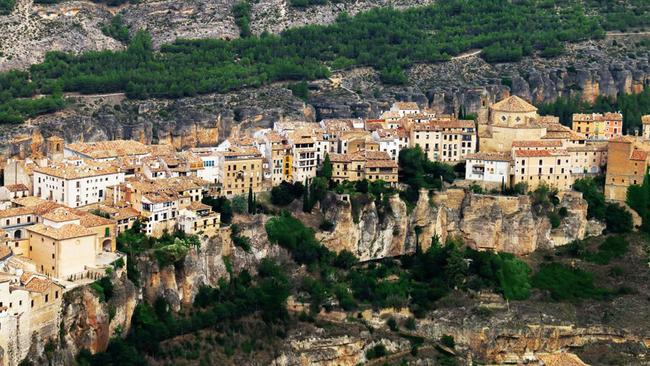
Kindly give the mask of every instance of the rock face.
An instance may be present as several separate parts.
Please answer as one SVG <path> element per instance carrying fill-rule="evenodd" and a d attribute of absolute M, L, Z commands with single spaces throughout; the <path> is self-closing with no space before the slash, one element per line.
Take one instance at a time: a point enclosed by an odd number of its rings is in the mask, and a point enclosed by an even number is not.
<path fill-rule="evenodd" d="M 202 245 L 199 249 L 192 248 L 181 264 L 160 267 L 157 261 L 152 258 L 141 258 L 138 262 L 138 270 L 143 279 L 140 284 L 143 297 L 145 301 L 152 303 L 160 296 L 166 300 L 174 311 L 179 311 L 182 305 L 191 305 L 201 286 L 207 286 L 218 287 L 220 279 L 228 279 L 230 274 L 223 257 L 229 257 L 229 263 L 233 272 L 237 273 L 244 269 L 254 274 L 257 266 L 262 259 L 269 257 L 280 257 L 286 254 L 280 247 L 269 243 L 264 227 L 267 217 L 263 215 L 255 215 L 250 222 L 238 223 L 242 229 L 241 234 L 250 238 L 251 246 L 250 253 L 234 246 L 230 236 L 231 232 L 230 228 L 222 228 L 216 236 L 210 238 L 206 237 L 201 239 Z"/>
<path fill-rule="evenodd" d="M 563 218 L 558 228 L 552 228 L 547 215 L 539 214 L 531 204 L 529 195 L 516 197 L 472 194 L 462 189 L 448 189 L 443 192 L 430 195 L 424 190 L 411 214 L 407 214 L 406 205 L 396 196 L 391 197 L 387 206 L 378 208 L 374 201 L 352 201 L 346 196 L 329 196 L 324 204 L 325 218 L 335 224 L 334 231 L 323 233 L 321 239 L 328 248 L 335 251 L 348 250 L 358 256 L 360 260 L 370 260 L 413 252 L 418 244 L 424 251 L 429 247 L 434 236 L 438 236 L 441 243 L 451 237 L 459 237 L 467 246 L 480 250 L 491 250 L 522 255 L 528 254 L 539 248 L 550 248 L 566 244 L 573 240 L 584 238 L 587 230 L 587 205 L 578 192 L 566 192 L 560 196 L 560 206 L 567 208 L 567 216 Z"/>
<path fill-rule="evenodd" d="M 33 135 L 63 135 L 68 142 L 123 138 L 151 142 L 167 142 L 179 148 L 212 144 L 229 136 L 231 130 L 266 127 L 281 119 L 319 120 L 323 118 L 375 118 L 394 101 L 412 101 L 441 113 L 477 113 L 480 108 L 513 93 L 535 103 L 548 103 L 559 97 L 578 96 L 590 102 L 600 95 L 615 97 L 618 93 L 636 93 L 650 83 L 650 50 L 637 45 L 641 35 L 610 35 L 604 39 L 567 45 L 566 54 L 552 59 L 527 57 L 517 63 L 487 64 L 478 54 L 436 64 L 418 64 L 406 71 L 409 81 L 406 86 L 386 86 L 381 83 L 377 72 L 367 67 L 335 72 L 330 79 L 311 82 L 308 105 L 291 95 L 282 83 L 253 90 L 172 100 L 129 101 L 121 94 L 73 97 L 70 106 L 62 112 L 38 117 L 20 126 L 0 126 L 0 154 L 7 155 L 31 151 Z M 116 8 L 85 1 L 69 1 L 48 5 L 36 5 L 30 0 L 17 0 L 16 8 L 10 15 L 0 16 L 0 71 L 23 69 L 42 60 L 48 51 L 75 52 L 124 49 L 124 45 L 102 33 L 101 28 L 119 11 L 133 32 L 142 27 L 150 32 L 156 47 L 179 38 L 237 38 L 239 33 L 232 14 L 232 6 L 237 0 L 204 1 L 144 0 Z M 260 0 L 252 3 L 251 30 L 258 34 L 264 31 L 277 33 L 297 25 L 332 23 L 341 12 L 352 14 L 375 7 L 388 6 L 402 8 L 430 4 L 432 0 L 362 0 L 314 6 L 301 9 L 291 7 L 287 0 Z"/>
<path fill-rule="evenodd" d="M 119 271 L 112 278 L 114 292 L 111 298 L 106 302 L 101 301 L 94 290 L 88 286 L 83 286 L 72 290 L 64 295 L 64 299 L 59 336 L 63 338 L 59 341 L 64 347 L 55 356 L 55 364 L 73 364 L 74 358 L 83 348 L 93 353 L 104 351 L 108 345 L 110 338 L 127 334 L 130 328 L 132 315 L 138 302 L 138 291 L 132 282 L 126 278 L 126 273 Z"/>

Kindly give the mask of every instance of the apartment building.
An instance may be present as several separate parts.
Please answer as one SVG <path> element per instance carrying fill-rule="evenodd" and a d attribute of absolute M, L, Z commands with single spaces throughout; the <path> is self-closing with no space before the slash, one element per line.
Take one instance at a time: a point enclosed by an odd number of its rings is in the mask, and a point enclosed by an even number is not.
<path fill-rule="evenodd" d="M 379 146 L 379 151 L 386 152 L 393 160 L 397 162 L 399 157 L 399 152 L 403 149 L 409 147 L 409 132 L 402 128 L 396 129 L 379 129 L 372 132 L 372 139 L 377 142 Z"/>
<path fill-rule="evenodd" d="M 266 151 L 265 155 L 270 171 L 270 177 L 272 185 L 274 186 L 278 185 L 284 181 L 291 182 L 293 181 L 293 177 L 292 160 L 293 156 L 291 146 L 285 137 L 274 131 L 272 131 L 264 135 Z"/>
<path fill-rule="evenodd" d="M 262 183 L 262 169 L 263 161 L 261 153 L 255 147 L 243 147 L 233 146 L 227 151 L 219 152 L 219 176 L 218 180 L 222 186 L 222 193 L 229 197 L 240 195 L 248 194 L 249 189 L 256 193 L 261 191 Z"/>
<path fill-rule="evenodd" d="M 398 167 L 396 162 L 392 159 L 388 153 L 376 151 L 360 151 L 350 154 L 340 154 L 334 153 L 330 155 L 333 169 L 332 180 L 339 183 L 346 181 L 357 181 L 365 179 L 371 181 L 382 180 L 391 184 L 396 184 L 398 177 Z"/>
<path fill-rule="evenodd" d="M 109 187 L 122 183 L 125 179 L 125 174 L 112 164 L 103 162 L 94 162 L 86 160 L 81 160 L 75 163 L 65 162 L 50 163 L 44 166 L 38 166 L 33 169 L 33 184 L 35 196 L 63 204 L 70 207 L 79 207 L 102 202 Z"/>
<path fill-rule="evenodd" d="M 294 181 L 306 183 L 310 183 L 311 179 L 316 176 L 318 167 L 316 157 L 316 141 L 310 132 L 297 130 L 287 138 L 292 146 L 292 173 Z"/>
<path fill-rule="evenodd" d="M 177 219 L 177 229 L 189 235 L 215 235 L 220 226 L 220 214 L 211 210 L 211 207 L 199 202 L 195 202 L 189 206 L 180 210 Z"/>
<path fill-rule="evenodd" d="M 513 177 L 512 184 L 525 183 L 529 190 L 534 190 L 542 184 L 546 184 L 561 190 L 567 190 L 571 189 L 574 180 L 571 172 L 570 154 L 565 149 L 556 149 L 552 150 L 513 150 Z"/>
<path fill-rule="evenodd" d="M 613 138 L 622 136 L 623 132 L 623 117 L 621 113 L 606 113 L 604 114 L 596 113 L 590 114 L 573 114 L 572 119 L 572 130 L 578 133 L 585 135 L 587 139 L 596 140 L 608 140 Z"/>

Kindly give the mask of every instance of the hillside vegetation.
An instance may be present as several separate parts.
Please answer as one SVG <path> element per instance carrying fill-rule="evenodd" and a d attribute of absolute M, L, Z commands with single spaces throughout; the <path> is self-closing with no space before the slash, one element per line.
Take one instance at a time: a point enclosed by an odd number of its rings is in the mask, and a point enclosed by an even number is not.
<path fill-rule="evenodd" d="M 7 73 L 0 75 L 0 122 L 13 123 L 52 110 L 25 99 L 41 93 L 50 96 L 60 91 L 90 93 L 126 92 L 129 98 L 145 98 L 158 97 L 175 98 L 213 92 L 221 93 L 245 87 L 255 87 L 275 81 L 288 80 L 308 80 L 327 77 L 331 69 L 368 65 L 378 70 L 384 83 L 399 84 L 407 82 L 403 70 L 414 63 L 428 63 L 448 60 L 452 56 L 471 49 L 483 48 L 483 57 L 490 62 L 516 61 L 535 52 L 549 58 L 563 52 L 563 43 L 604 37 L 603 19 L 585 14 L 585 10 L 574 1 L 531 1 L 512 3 L 508 1 L 457 0 L 403 11 L 391 9 L 376 9 L 351 17 L 343 14 L 333 25 L 303 27 L 288 30 L 277 36 L 264 34 L 259 37 L 247 37 L 230 41 L 209 39 L 205 40 L 178 40 L 155 51 L 148 33 L 139 32 L 133 37 L 127 50 L 95 52 L 74 55 L 58 52 L 49 53 L 44 62 L 33 66 L 25 73 Z M 54 97 L 55 108 L 60 106 L 59 97 Z M 241 16 L 244 26 L 247 19 Z"/>

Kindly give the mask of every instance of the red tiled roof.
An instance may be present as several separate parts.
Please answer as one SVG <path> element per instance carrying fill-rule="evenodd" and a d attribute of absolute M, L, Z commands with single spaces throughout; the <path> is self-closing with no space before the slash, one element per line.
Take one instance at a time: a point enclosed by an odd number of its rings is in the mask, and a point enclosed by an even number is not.
<path fill-rule="evenodd" d="M 634 150 L 631 154 L 630 159 L 632 160 L 636 160 L 643 161 L 647 160 L 648 154 L 648 153 L 642 150 Z"/>

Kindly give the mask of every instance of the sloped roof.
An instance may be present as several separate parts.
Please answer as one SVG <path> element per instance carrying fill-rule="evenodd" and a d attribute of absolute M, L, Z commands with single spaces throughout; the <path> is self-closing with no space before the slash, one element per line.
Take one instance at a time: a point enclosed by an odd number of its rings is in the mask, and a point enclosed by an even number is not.
<path fill-rule="evenodd" d="M 519 113 L 536 112 L 537 108 L 523 99 L 515 95 L 513 95 L 502 100 L 490 106 L 490 109 L 497 111 L 506 112 L 517 112 Z"/>

